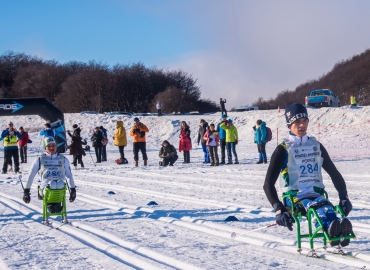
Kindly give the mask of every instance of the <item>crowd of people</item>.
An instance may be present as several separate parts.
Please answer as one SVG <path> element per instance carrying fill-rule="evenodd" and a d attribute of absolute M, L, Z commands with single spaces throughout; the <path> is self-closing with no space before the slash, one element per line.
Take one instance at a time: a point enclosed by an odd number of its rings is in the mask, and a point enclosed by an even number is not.
<path fill-rule="evenodd" d="M 352 225 L 347 217 L 352 208 L 348 195 L 345 181 L 330 158 L 324 146 L 313 137 L 306 136 L 309 122 L 307 110 L 304 105 L 296 103 L 285 108 L 285 117 L 289 133 L 276 148 L 273 154 L 267 171 L 263 188 L 267 198 L 276 212 L 276 221 L 278 225 L 287 227 L 291 231 L 294 221 L 292 214 L 296 209 L 289 209 L 292 205 L 291 199 L 280 199 L 275 186 L 277 181 L 283 193 L 295 191 L 293 200 L 296 205 L 307 211 L 313 207 L 316 211 L 324 230 L 330 237 L 340 239 L 329 242 L 331 246 L 347 246 L 351 240 L 341 237 L 350 235 L 352 231 Z M 50 127 L 46 124 L 44 129 L 40 134 L 43 138 L 45 152 L 34 160 L 24 193 L 23 199 L 25 203 L 30 203 L 30 190 L 34 177 L 38 171 L 41 175 L 41 188 L 54 183 L 56 189 L 60 189 L 68 178 L 71 189 L 70 202 L 74 201 L 76 197 L 76 190 L 68 159 L 62 154 L 56 152 L 57 147 L 54 138 L 49 135 Z M 197 144 L 201 144 L 204 155 L 204 163 L 209 163 L 212 167 L 226 162 L 225 151 L 226 147 L 228 160 L 227 164 L 231 164 L 234 156 L 234 164 L 239 164 L 236 149 L 238 142 L 238 132 L 232 121 L 223 113 L 221 121 L 217 126 L 207 123 L 204 119 L 200 119 Z M 21 140 L 29 139 L 22 127 L 19 132 L 10 121 L 7 128 L 2 132 L 1 137 L 4 143 L 4 161 L 3 172 L 5 172 L 10 161 L 14 159 L 15 171 L 19 173 L 18 144 Z M 150 129 L 137 118 L 134 118 L 134 123 L 130 131 L 130 135 L 133 139 L 133 146 L 135 166 L 138 166 L 140 151 L 145 166 L 149 163 L 146 151 L 146 134 Z M 79 163 L 83 167 L 82 157 L 85 153 L 82 146 L 88 142 L 80 137 L 81 130 L 77 125 L 73 125 L 73 132 L 66 131 L 71 138 L 70 150 L 73 157 L 73 167 Z M 329 174 L 340 199 L 339 204 L 344 213 L 345 217 L 338 217 L 330 201 L 323 195 L 325 188 L 321 168 Z M 255 140 L 259 154 L 258 164 L 267 163 L 266 150 L 266 123 L 259 119 L 254 127 L 255 133 Z M 108 140 L 106 130 L 102 126 L 96 127 L 91 138 L 98 162 L 107 160 L 103 148 Z M 189 163 L 192 146 L 189 127 L 186 122 L 182 120 L 179 138 L 179 152 L 184 151 L 184 163 Z M 159 166 L 173 166 L 178 158 L 176 148 L 165 139 L 159 151 Z M 113 137 L 114 144 L 118 147 L 120 155 L 119 162 L 124 162 L 124 148 L 127 144 L 126 132 L 122 121 L 117 121 L 116 130 Z M 27 156 L 24 152 L 26 144 L 19 145 L 23 147 L 21 157 L 23 162 L 27 162 Z M 219 162 L 218 149 L 219 144 L 221 149 L 221 163 Z M 319 227 L 317 219 L 314 226 Z"/>

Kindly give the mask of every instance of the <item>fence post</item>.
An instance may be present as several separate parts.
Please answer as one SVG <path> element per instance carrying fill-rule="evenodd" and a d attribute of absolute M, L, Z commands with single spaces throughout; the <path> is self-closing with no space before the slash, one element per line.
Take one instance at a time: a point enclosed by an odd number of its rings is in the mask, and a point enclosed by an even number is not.
<path fill-rule="evenodd" d="M 320 141 L 320 123 L 318 123 L 318 141 Z"/>
<path fill-rule="evenodd" d="M 277 134 L 276 132 L 277 136 L 276 135 L 277 139 L 277 147 L 278 145 L 278 138 L 279 134 L 278 131 L 279 129 L 277 127 Z"/>

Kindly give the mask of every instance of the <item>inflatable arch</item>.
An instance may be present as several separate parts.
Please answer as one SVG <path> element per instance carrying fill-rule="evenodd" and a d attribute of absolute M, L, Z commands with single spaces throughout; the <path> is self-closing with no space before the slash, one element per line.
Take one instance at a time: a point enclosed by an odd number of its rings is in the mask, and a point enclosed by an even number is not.
<path fill-rule="evenodd" d="M 44 119 L 45 121 L 50 123 L 55 132 L 55 137 L 57 144 L 59 153 L 64 153 L 66 148 L 66 136 L 64 122 L 64 116 L 63 112 L 51 103 L 51 102 L 44 98 L 9 98 L 5 99 L 0 99 L 0 116 L 7 116 L 30 115 L 38 115 Z"/>

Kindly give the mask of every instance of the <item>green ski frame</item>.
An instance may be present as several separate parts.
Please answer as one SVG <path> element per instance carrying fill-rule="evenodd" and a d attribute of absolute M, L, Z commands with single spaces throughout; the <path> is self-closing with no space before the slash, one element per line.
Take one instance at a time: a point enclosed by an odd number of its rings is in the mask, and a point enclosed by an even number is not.
<path fill-rule="evenodd" d="M 292 190 L 287 192 L 283 193 L 283 201 L 288 198 L 291 203 L 291 212 L 296 224 L 297 230 L 297 240 L 298 252 L 302 252 L 301 244 L 303 238 L 308 238 L 309 240 L 311 251 L 314 251 L 314 238 L 322 238 L 323 240 L 324 248 L 326 248 L 327 241 L 328 242 L 347 239 L 357 239 L 353 231 L 352 231 L 350 235 L 346 236 L 334 237 L 330 237 L 327 232 L 323 229 L 324 227 L 322 222 L 315 209 L 311 207 L 307 212 L 306 217 L 308 222 L 308 226 L 309 234 L 301 234 L 301 228 L 299 219 L 303 218 L 301 212 L 295 213 L 295 209 L 296 203 L 294 202 L 294 198 L 298 192 L 297 190 Z M 345 217 L 343 211 L 339 205 L 334 207 L 335 212 L 339 213 L 342 218 Z M 320 225 L 314 230 L 313 225 L 313 216 Z M 326 191 L 322 191 L 325 198 L 328 198 L 328 195 Z"/>
<path fill-rule="evenodd" d="M 42 190 L 39 186 L 39 193 L 44 195 L 43 196 L 43 221 L 44 225 L 49 223 L 48 218 L 51 216 L 61 216 L 63 223 L 67 223 L 66 201 L 66 185 L 61 189 L 50 189 L 49 185 L 44 189 L 46 190 Z M 62 203 L 62 211 L 60 212 L 52 213 L 48 211 L 47 206 L 50 203 Z"/>

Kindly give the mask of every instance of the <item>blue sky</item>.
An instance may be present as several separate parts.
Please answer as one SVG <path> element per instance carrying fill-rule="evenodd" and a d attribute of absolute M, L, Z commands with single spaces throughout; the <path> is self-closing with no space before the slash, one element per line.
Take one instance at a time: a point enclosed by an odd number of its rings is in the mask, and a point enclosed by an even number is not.
<path fill-rule="evenodd" d="M 142 0 L 120 1 L 107 0 L 43 1 L 18 1 L 0 0 L 0 55 L 9 50 L 38 56 L 48 60 L 54 59 L 60 62 L 97 60 L 112 66 L 118 63 L 126 64 L 139 61 L 148 66 L 155 66 L 167 69 L 182 69 L 197 78 L 202 90 L 202 96 L 217 101 L 221 97 L 227 98 L 229 107 L 249 104 L 261 96 L 265 98 L 274 97 L 278 92 L 288 89 L 292 90 L 300 84 L 320 76 L 329 71 L 339 61 L 360 53 L 369 48 L 370 1 L 318 0 L 309 1 L 275 0 L 186 0 L 181 1 L 171 0 L 146 1 Z"/>

